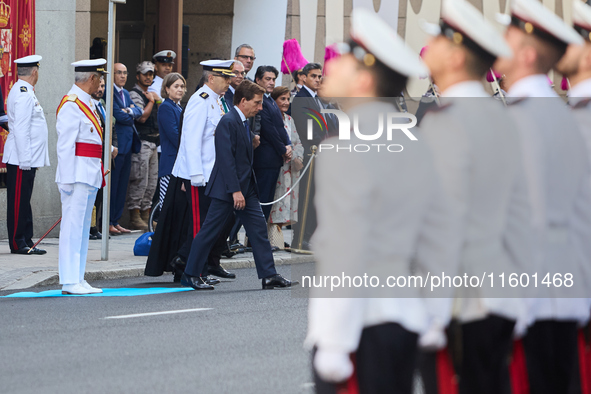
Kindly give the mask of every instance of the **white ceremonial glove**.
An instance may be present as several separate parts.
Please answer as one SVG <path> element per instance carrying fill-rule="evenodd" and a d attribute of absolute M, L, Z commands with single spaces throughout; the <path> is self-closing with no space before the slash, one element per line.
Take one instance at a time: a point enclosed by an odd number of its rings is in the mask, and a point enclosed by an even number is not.
<path fill-rule="evenodd" d="M 75 184 L 65 184 L 59 183 L 58 185 L 58 189 L 62 192 L 68 195 L 70 195 L 73 193 L 74 185 Z"/>
<path fill-rule="evenodd" d="M 447 339 L 445 333 L 445 326 L 439 322 L 434 321 L 426 332 L 419 337 L 418 343 L 420 348 L 424 350 L 431 351 L 436 351 L 444 348 L 447 344 Z"/>
<path fill-rule="evenodd" d="M 31 170 L 31 167 L 29 166 L 19 166 L 19 169 L 23 171 L 27 171 Z"/>
<path fill-rule="evenodd" d="M 193 175 L 195 176 L 191 176 L 191 184 L 194 188 L 195 187 L 205 186 L 205 180 L 203 175 Z"/>
<path fill-rule="evenodd" d="M 352 375 L 354 368 L 348 353 L 340 351 L 318 349 L 315 355 L 313 363 L 315 369 L 318 374 L 324 381 L 337 383 L 342 382 L 349 378 Z"/>
<path fill-rule="evenodd" d="M 518 318 L 515 324 L 513 332 L 513 339 L 518 340 L 516 339 L 520 339 L 524 337 L 527 331 L 528 325 L 527 319 L 523 318 Z"/>

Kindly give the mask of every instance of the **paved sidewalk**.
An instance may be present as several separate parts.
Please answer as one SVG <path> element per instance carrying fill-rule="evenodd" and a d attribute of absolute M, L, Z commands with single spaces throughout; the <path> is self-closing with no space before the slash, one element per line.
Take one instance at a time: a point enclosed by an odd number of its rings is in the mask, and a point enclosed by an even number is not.
<path fill-rule="evenodd" d="M 47 238 L 38 247 L 47 250 L 47 254 L 26 256 L 10 253 L 7 239 L 0 241 L 0 290 L 12 290 L 58 284 L 58 238 Z M 112 236 L 109 241 L 109 261 L 101 261 L 101 240 L 90 241 L 86 272 L 86 279 L 90 281 L 102 279 L 111 279 L 138 276 L 143 276 L 147 256 L 133 256 L 133 247 L 137 238 L 142 234 L 138 231 L 127 235 Z M 252 253 L 243 253 L 236 255 L 230 259 L 222 259 L 222 265 L 227 269 L 247 268 L 254 267 L 254 259 Z M 275 252 L 274 257 L 277 265 L 312 262 L 314 257 L 308 255 L 301 255 L 284 252 Z"/>

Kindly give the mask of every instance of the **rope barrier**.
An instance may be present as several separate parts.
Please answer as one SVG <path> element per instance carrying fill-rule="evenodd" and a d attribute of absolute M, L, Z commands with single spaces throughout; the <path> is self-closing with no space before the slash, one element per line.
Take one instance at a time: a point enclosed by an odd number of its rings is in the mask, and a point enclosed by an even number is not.
<path fill-rule="evenodd" d="M 300 175 L 296 181 L 291 187 L 291 189 L 278 199 L 274 201 L 265 203 L 260 203 L 261 207 L 262 206 L 272 205 L 280 201 L 286 197 L 293 192 L 295 188 L 303 177 L 307 171 L 310 165 L 316 156 L 314 152 L 306 165 L 304 169 L 300 174 Z"/>

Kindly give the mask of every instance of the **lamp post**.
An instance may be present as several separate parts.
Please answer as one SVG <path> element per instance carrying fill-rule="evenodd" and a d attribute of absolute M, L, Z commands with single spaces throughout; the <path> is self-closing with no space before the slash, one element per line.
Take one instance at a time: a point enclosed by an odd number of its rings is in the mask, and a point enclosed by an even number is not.
<path fill-rule="evenodd" d="M 107 74 L 105 104 L 106 109 L 105 130 L 104 137 L 109 143 L 104 146 L 108 147 L 104 152 L 103 163 L 105 172 L 110 171 L 111 159 L 111 153 L 110 144 L 112 134 L 113 102 L 113 78 L 115 39 L 116 3 L 125 4 L 127 0 L 109 0 L 108 20 L 107 67 L 109 74 Z M 105 181 L 106 183 L 103 189 L 103 203 L 102 226 L 103 234 L 101 246 L 101 260 L 105 261 L 108 260 L 108 252 L 109 234 L 108 232 L 110 220 L 110 199 L 111 177 L 109 176 Z"/>

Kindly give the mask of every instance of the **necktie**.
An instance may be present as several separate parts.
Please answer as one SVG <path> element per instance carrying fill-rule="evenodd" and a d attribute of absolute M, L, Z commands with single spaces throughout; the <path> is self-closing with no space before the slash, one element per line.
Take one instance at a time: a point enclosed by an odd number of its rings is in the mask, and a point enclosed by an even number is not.
<path fill-rule="evenodd" d="M 248 122 L 246 119 L 243 123 L 245 126 L 248 138 L 250 139 L 250 131 L 249 127 Z"/>
<path fill-rule="evenodd" d="M 221 100 L 225 114 L 226 113 L 228 112 L 228 108 L 224 97 L 222 96 L 221 95 Z"/>
<path fill-rule="evenodd" d="M 124 96 L 122 88 L 119 92 L 119 93 L 123 106 L 125 106 L 125 101 Z"/>
<path fill-rule="evenodd" d="M 98 106 L 99 110 L 104 120 L 106 117 L 106 115 L 103 107 L 101 103 L 99 101 Z"/>

